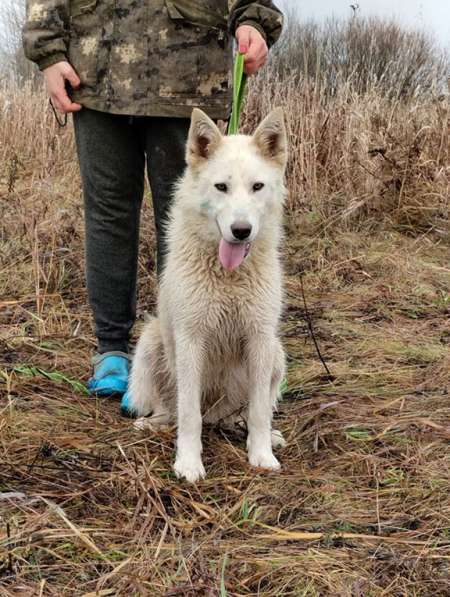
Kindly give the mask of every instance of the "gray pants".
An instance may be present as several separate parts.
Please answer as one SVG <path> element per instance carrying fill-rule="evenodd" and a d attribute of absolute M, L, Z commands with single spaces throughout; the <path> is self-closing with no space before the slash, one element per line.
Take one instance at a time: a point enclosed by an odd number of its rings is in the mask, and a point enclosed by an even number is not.
<path fill-rule="evenodd" d="M 144 180 L 146 164 L 152 194 L 157 240 L 157 269 L 159 275 L 163 266 L 165 249 L 164 226 L 170 204 L 173 184 L 185 168 L 185 145 L 189 128 L 189 119 L 142 117 L 133 118 L 84 109 L 74 115 L 75 133 L 84 194 L 86 234 L 86 270 L 89 301 L 94 315 L 95 331 L 98 341 L 98 352 L 103 353 L 112 350 L 128 351 L 128 339 L 136 315 L 136 289 L 140 212 L 144 189 Z"/>

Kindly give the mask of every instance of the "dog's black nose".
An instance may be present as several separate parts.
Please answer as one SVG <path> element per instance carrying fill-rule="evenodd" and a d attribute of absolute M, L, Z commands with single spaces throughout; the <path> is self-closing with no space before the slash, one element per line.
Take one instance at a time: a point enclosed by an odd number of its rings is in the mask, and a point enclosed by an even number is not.
<path fill-rule="evenodd" d="M 231 228 L 232 233 L 235 239 L 241 241 L 245 240 L 250 236 L 252 229 L 251 225 L 247 222 L 239 222 L 232 225 Z"/>

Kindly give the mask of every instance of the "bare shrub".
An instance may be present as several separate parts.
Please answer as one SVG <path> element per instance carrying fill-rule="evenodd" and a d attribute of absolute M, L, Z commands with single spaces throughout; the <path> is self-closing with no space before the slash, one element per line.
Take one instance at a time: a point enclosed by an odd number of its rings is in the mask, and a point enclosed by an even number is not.
<path fill-rule="evenodd" d="M 272 65 L 282 78 L 293 77 L 301 81 L 305 80 L 319 86 L 321 93 L 334 96 L 342 85 L 349 85 L 351 90 L 360 94 L 377 89 L 381 94 L 392 98 L 409 97 L 432 90 L 443 83 L 450 71 L 448 56 L 437 47 L 432 37 L 420 30 L 407 30 L 395 21 L 376 17 L 339 20 L 332 18 L 321 24 L 311 21 L 302 22 L 293 15 L 289 15 L 287 27 L 280 41 L 275 47 L 272 56 Z"/>
<path fill-rule="evenodd" d="M 419 97 L 395 99 L 382 95 L 376 87 L 362 95 L 356 93 L 351 83 L 343 84 L 332 98 L 321 92 L 321 85 L 304 80 L 300 86 L 296 77 L 281 78 L 275 65 L 251 83 L 246 109 L 245 129 L 249 132 L 274 105 L 284 106 L 290 133 L 290 159 L 288 175 L 290 195 L 288 205 L 291 212 L 298 210 L 311 213 L 313 218 L 322 223 L 333 221 L 333 227 L 342 229 L 379 226 L 384 223 L 415 233 L 433 229 L 444 235 L 449 228 L 450 202 L 450 148 L 449 125 L 450 106 L 447 96 L 431 96 L 425 101 Z"/>
<path fill-rule="evenodd" d="M 322 27 L 290 20 L 286 31 L 267 68 L 250 82 L 243 127 L 249 133 L 273 105 L 285 107 L 290 133 L 291 157 L 288 170 L 289 211 L 310 214 L 311 220 L 323 226 L 354 230 L 378 226 L 386 222 L 410 233 L 433 230 L 442 236 L 449 230 L 450 172 L 449 105 L 448 95 L 438 92 L 436 81 L 444 79 L 445 59 L 424 34 L 404 31 L 394 23 L 375 19 L 363 20 L 358 18 L 348 22 L 331 21 Z M 44 91 L 30 82 L 19 89 L 18 81 L 24 81 L 18 75 L 0 89 L 0 147 L 1 173 L 12 190 L 16 179 L 25 176 L 33 180 L 54 177 L 59 171 L 63 178 L 78 183 L 72 131 L 68 128 L 63 135 L 57 133 Z"/>

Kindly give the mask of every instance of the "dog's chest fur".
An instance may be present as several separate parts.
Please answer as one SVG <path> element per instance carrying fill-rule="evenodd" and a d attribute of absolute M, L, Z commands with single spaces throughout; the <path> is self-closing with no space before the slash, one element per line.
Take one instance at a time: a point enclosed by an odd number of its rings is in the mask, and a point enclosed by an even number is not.
<path fill-rule="evenodd" d="M 222 361 L 241 361 L 246 341 L 250 334 L 255 335 L 262 326 L 276 327 L 281 307 L 281 277 L 278 256 L 274 249 L 268 254 L 262 242 L 260 246 L 255 246 L 245 262 L 234 272 L 224 271 L 218 259 L 216 246 L 207 247 L 203 246 L 179 248 L 170 255 L 166 275 L 163 280 L 160 298 L 160 307 L 167 306 L 170 325 L 175 330 L 185 329 L 191 337 L 200 337 L 204 343 L 209 359 L 218 364 Z M 177 272 L 177 289 L 174 293 L 172 270 Z"/>

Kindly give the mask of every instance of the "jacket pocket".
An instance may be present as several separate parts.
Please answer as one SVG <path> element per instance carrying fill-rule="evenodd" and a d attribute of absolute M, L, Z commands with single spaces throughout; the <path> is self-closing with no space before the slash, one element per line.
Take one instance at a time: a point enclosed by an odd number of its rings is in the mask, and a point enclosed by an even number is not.
<path fill-rule="evenodd" d="M 164 0 L 169 16 L 172 20 L 181 24 L 184 23 L 209 28 L 226 30 L 228 26 L 228 20 L 227 15 L 228 9 L 227 0 Z"/>
<path fill-rule="evenodd" d="M 97 0 L 70 0 L 70 17 L 75 18 L 84 14 L 91 12 L 95 9 L 97 4 Z"/>

